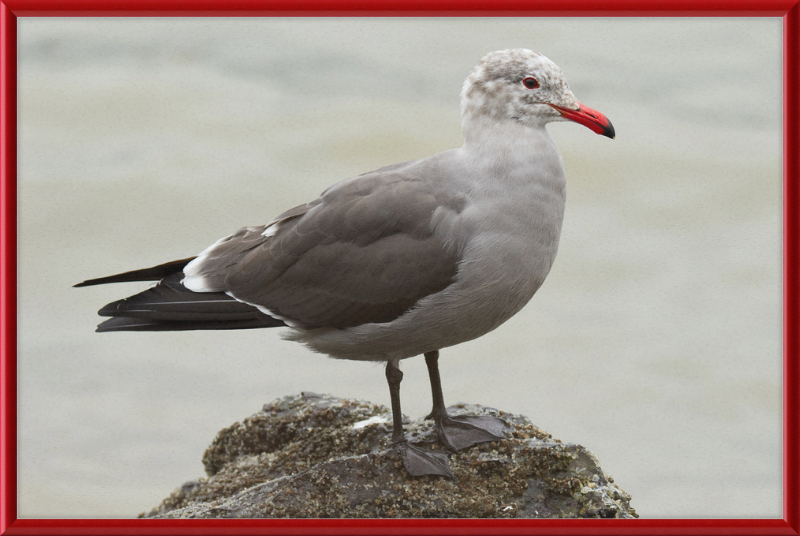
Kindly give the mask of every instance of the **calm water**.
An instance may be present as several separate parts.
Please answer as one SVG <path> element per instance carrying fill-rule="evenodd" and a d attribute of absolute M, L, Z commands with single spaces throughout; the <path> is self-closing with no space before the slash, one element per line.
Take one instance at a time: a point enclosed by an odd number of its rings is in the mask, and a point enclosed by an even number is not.
<path fill-rule="evenodd" d="M 479 403 L 526 415 L 560 439 L 585 444 L 626 492 L 642 517 L 780 517 L 781 513 L 781 26 L 780 19 L 20 19 L 19 386 L 19 516 L 24 517 L 131 517 L 156 505 L 182 482 L 202 476 L 201 455 L 218 430 L 249 415 L 274 398 L 307 390 L 389 404 L 388 392 L 380 366 L 331 360 L 281 340 L 274 331 L 95 334 L 96 310 L 109 301 L 135 293 L 146 283 L 73 289 L 82 280 L 194 255 L 240 226 L 264 223 L 285 209 L 311 199 L 335 181 L 394 162 L 425 156 L 461 145 L 458 98 L 463 79 L 486 51 L 515 47 L 533 48 L 561 65 L 578 100 L 608 115 L 618 130 L 613 142 L 577 125 L 562 123 L 549 126 L 565 158 L 569 195 L 559 258 L 544 287 L 519 315 L 488 336 L 441 352 L 446 401 Z M 416 418 L 426 413 L 431 403 L 423 361 L 404 361 L 403 412 Z"/>

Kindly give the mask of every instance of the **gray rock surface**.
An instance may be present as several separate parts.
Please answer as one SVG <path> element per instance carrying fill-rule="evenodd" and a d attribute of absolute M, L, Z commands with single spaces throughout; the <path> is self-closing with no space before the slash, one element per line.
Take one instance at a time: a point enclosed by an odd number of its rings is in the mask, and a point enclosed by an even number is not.
<path fill-rule="evenodd" d="M 527 418 L 476 405 L 460 404 L 449 408 L 450 414 L 489 414 L 506 420 L 505 440 L 478 445 L 450 456 L 450 465 L 456 480 L 430 476 L 415 478 L 406 474 L 399 456 L 391 447 L 391 415 L 387 408 L 360 401 L 341 399 L 326 395 L 305 393 L 276 400 L 245 420 L 219 432 L 202 458 L 208 477 L 185 483 L 153 510 L 139 517 L 176 518 L 441 518 L 638 518 L 630 503 L 630 497 L 602 472 L 597 459 L 581 445 L 562 443 L 531 423 Z M 408 439 L 426 448 L 440 450 L 431 421 L 422 419 L 405 424 Z"/>

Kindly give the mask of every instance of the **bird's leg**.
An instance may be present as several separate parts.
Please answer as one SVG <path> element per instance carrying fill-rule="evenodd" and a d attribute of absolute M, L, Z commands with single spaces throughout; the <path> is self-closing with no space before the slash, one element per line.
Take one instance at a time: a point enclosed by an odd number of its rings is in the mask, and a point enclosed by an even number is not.
<path fill-rule="evenodd" d="M 453 476 L 449 468 L 446 454 L 428 451 L 410 444 L 404 436 L 401 410 L 400 405 L 400 383 L 403 377 L 403 373 L 399 368 L 396 360 L 389 360 L 386 367 L 386 376 L 389 386 L 393 419 L 393 432 L 392 437 L 393 447 L 401 456 L 405 468 L 411 476 L 436 475 L 446 476 L 452 480 Z"/>
<path fill-rule="evenodd" d="M 393 419 L 393 432 L 392 439 L 393 443 L 406 442 L 403 431 L 402 416 L 400 402 L 400 384 L 404 375 L 395 362 L 389 361 L 386 367 L 386 376 L 389 386 Z"/>
<path fill-rule="evenodd" d="M 438 364 L 439 351 L 432 351 L 424 354 L 430 378 L 433 402 L 433 408 L 431 414 L 426 417 L 434 420 L 437 433 L 441 442 L 454 451 L 458 451 L 476 444 L 504 439 L 501 431 L 507 426 L 502 419 L 487 415 L 450 417 L 444 403 Z"/>

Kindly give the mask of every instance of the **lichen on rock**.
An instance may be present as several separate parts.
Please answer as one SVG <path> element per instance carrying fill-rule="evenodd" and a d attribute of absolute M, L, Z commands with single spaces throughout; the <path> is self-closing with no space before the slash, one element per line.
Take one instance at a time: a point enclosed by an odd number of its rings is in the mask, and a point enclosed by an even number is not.
<path fill-rule="evenodd" d="M 447 408 L 451 415 L 494 415 L 508 423 L 505 440 L 481 444 L 449 456 L 454 481 L 435 476 L 411 477 L 405 472 L 399 455 L 391 448 L 391 413 L 383 406 L 329 396 L 305 393 L 276 400 L 245 420 L 219 432 L 202 458 L 208 477 L 184 484 L 144 517 L 175 518 L 421 518 L 638 518 L 630 503 L 630 497 L 604 474 L 596 458 L 580 445 L 562 443 L 531 423 L 527 418 L 476 405 L 461 404 Z M 422 419 L 405 424 L 406 437 L 417 445 L 441 451 L 432 422 Z"/>

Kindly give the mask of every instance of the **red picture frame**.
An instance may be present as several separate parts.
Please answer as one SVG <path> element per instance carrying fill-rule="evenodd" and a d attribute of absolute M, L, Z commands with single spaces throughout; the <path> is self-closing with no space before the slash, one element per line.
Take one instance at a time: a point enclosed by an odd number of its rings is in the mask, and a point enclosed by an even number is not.
<path fill-rule="evenodd" d="M 195 0 L 5 0 L 0 3 L 0 122 L 3 131 L 0 146 L 0 330 L 0 370 L 2 386 L 0 441 L 0 534 L 281 534 L 540 534 L 800 534 L 800 242 L 800 0 L 663 0 L 655 3 L 644 0 L 540 0 L 535 3 L 516 0 L 496 0 L 490 3 L 477 0 L 335 0 Z M 51 520 L 17 519 L 17 346 L 16 302 L 17 230 L 16 161 L 17 154 L 16 35 L 17 16 L 132 16 L 332 16 L 766 16 L 783 18 L 784 159 L 783 266 L 784 358 L 783 379 L 784 407 L 783 519 L 682 519 L 590 520 L 529 519 L 521 520 L 427 520 L 405 519 L 345 520 L 233 520 L 73 519 Z"/>

